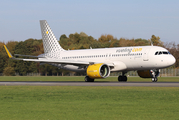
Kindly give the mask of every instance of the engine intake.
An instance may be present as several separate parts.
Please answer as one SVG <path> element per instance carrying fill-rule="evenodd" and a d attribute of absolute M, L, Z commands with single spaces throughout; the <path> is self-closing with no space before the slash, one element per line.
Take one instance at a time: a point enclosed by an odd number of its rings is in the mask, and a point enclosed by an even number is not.
<path fill-rule="evenodd" d="M 138 75 L 142 78 L 154 78 L 159 76 L 160 72 L 160 70 L 141 70 L 137 71 Z"/>
<path fill-rule="evenodd" d="M 97 64 L 89 65 L 86 72 L 87 72 L 87 76 L 88 76 L 93 79 L 100 78 L 104 78 L 108 77 L 110 73 L 110 69 L 108 65 L 101 63 Z"/>

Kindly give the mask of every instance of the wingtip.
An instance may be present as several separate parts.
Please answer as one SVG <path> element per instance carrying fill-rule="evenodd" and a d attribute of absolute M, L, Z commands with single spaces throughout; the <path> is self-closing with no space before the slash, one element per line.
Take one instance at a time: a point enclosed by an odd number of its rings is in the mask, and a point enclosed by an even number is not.
<path fill-rule="evenodd" d="M 13 57 L 7 48 L 5 44 L 4 47 L 9 57 L 9 58 L 13 58 Z"/>

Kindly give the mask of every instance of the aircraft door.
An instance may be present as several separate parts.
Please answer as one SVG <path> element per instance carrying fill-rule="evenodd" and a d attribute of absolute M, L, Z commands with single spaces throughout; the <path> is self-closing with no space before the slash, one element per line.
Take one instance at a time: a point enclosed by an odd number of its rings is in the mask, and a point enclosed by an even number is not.
<path fill-rule="evenodd" d="M 143 56 L 143 61 L 149 61 L 149 57 L 148 57 L 150 50 L 150 48 L 146 48 L 144 51 Z"/>

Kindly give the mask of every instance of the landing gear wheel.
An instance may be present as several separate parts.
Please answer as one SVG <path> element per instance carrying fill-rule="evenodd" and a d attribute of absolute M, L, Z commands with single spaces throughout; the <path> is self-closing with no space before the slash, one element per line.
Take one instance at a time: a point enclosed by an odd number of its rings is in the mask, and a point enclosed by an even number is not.
<path fill-rule="evenodd" d="M 122 76 L 119 76 L 118 79 L 119 82 L 123 81 L 122 80 Z"/>
<path fill-rule="evenodd" d="M 118 79 L 119 82 L 126 82 L 127 81 L 127 77 L 125 76 L 119 76 Z"/>
<path fill-rule="evenodd" d="M 155 76 L 153 79 L 152 77 L 152 82 L 157 82 L 158 80 L 157 76 L 156 78 Z"/>
<path fill-rule="evenodd" d="M 127 76 L 123 76 L 123 79 L 126 83 L 127 79 Z"/>
<path fill-rule="evenodd" d="M 94 82 L 94 79 L 89 78 L 91 77 L 86 76 L 85 78 L 85 82 Z"/>

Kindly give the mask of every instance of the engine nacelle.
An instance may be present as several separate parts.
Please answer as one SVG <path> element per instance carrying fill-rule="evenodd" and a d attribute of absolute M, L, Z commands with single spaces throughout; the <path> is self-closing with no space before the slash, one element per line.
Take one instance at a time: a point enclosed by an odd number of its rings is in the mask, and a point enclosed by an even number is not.
<path fill-rule="evenodd" d="M 141 70 L 137 71 L 138 75 L 142 78 L 154 78 L 159 76 L 160 72 L 160 70 Z"/>
<path fill-rule="evenodd" d="M 87 72 L 87 76 L 88 76 L 93 79 L 100 78 L 104 78 L 108 77 L 110 73 L 110 69 L 108 65 L 101 63 L 97 64 L 89 65 L 86 72 Z"/>

